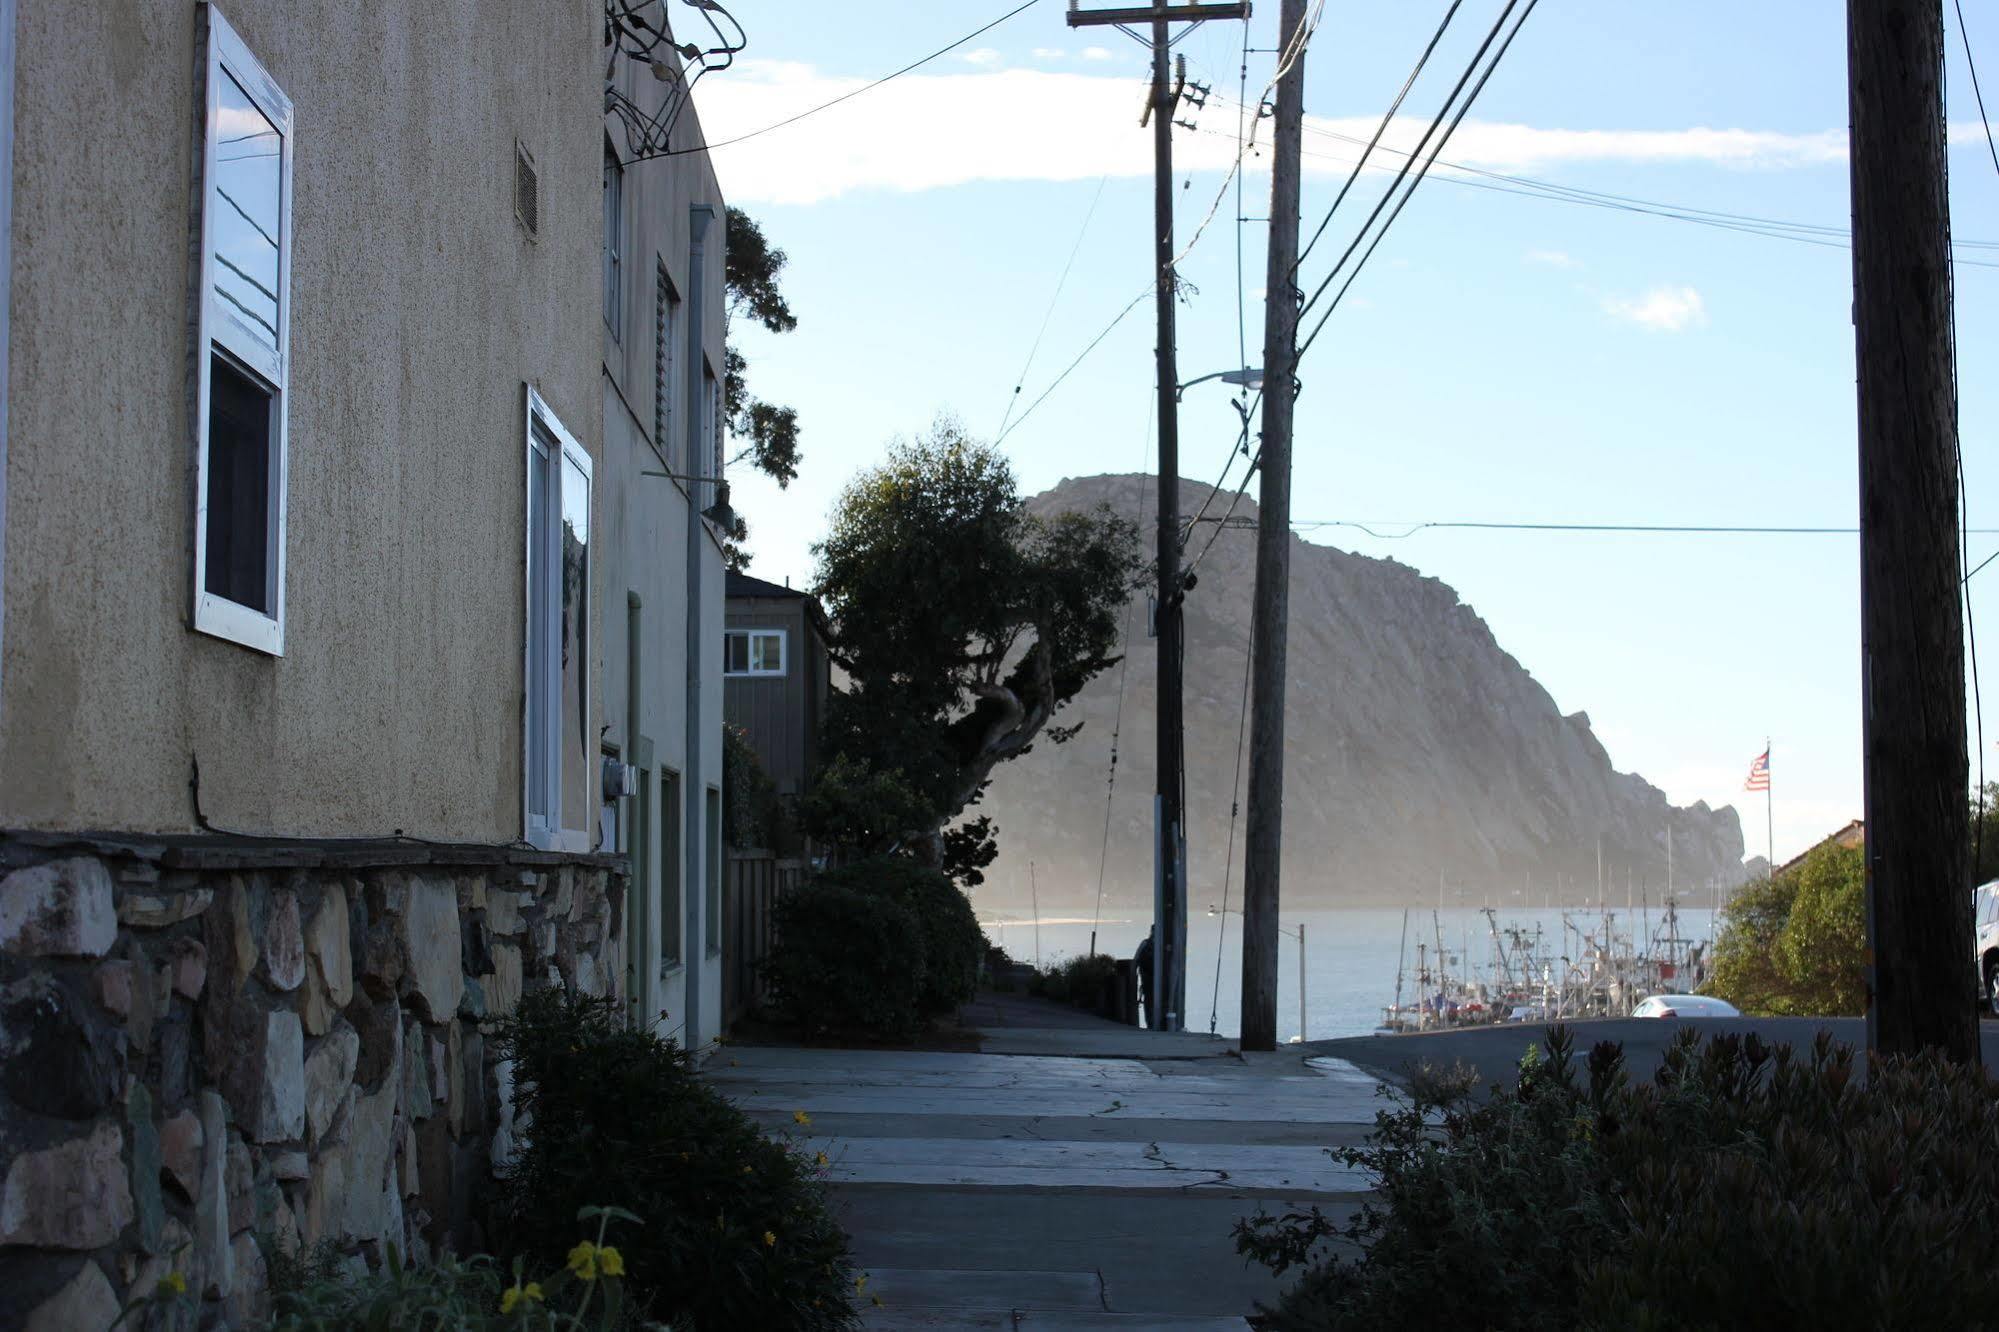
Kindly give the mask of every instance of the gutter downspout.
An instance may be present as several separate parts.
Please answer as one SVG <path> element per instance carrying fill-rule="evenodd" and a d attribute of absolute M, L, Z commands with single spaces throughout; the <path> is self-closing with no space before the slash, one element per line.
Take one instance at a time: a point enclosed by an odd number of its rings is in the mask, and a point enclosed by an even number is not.
<path fill-rule="evenodd" d="M 10 359 L 11 251 L 14 137 L 14 89 L 16 0 L 0 0 L 0 707 L 4 707 L 4 671 L 8 430 L 8 389 Z"/>
<path fill-rule="evenodd" d="M 704 914 L 706 895 L 705 855 L 720 855 L 720 847 L 706 847 L 703 704 L 705 677 L 710 666 L 703 633 L 701 562 L 703 537 L 702 483 L 690 480 L 687 487 L 685 665 L 685 779 L 683 783 L 684 916 L 683 951 L 685 955 L 683 1008 L 687 1049 L 698 1049 L 702 1044 L 702 997 L 707 959 Z M 711 204 L 694 204 L 690 209 L 690 255 L 685 316 L 686 343 L 682 415 L 686 428 L 686 475 L 700 476 L 707 408 L 702 401 L 701 373 L 706 299 L 706 234 L 717 212 Z"/>

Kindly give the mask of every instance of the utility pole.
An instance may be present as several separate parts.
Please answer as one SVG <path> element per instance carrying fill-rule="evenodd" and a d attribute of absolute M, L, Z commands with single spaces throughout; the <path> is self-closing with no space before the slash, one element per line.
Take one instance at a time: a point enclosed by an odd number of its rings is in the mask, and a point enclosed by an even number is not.
<path fill-rule="evenodd" d="M 1941 0 L 1849 0 L 1847 8 L 1860 510 L 1863 734 L 1869 1051 L 1879 1056 L 1933 1049 L 1961 1063 L 1979 1060 L 1977 1022 L 1966 992 L 1972 951 L 1971 919 L 1966 898 L 1967 770 L 1951 260 L 1942 84 L 1944 33 Z"/>
<path fill-rule="evenodd" d="M 1182 84 L 1168 80 L 1172 23 L 1247 18 L 1249 3 L 1173 3 L 1157 0 L 1148 5 L 1084 11 L 1072 0 L 1066 22 L 1071 27 L 1149 25 L 1152 66 L 1152 89 L 1141 124 L 1152 123 L 1155 160 L 1154 270 L 1156 291 L 1159 452 L 1157 539 L 1158 586 L 1154 624 L 1158 655 L 1155 823 L 1155 930 L 1150 990 L 1165 1030 L 1183 1029 L 1185 1010 L 1187 894 L 1183 804 L 1184 744 L 1182 663 L 1184 586 L 1179 566 L 1180 517 L 1177 415 L 1178 391 L 1175 321 L 1176 289 L 1173 214 L 1172 121 Z"/>
<path fill-rule="evenodd" d="M 1306 0 L 1281 0 L 1277 47 L 1282 65 L 1275 93 L 1272 194 L 1267 268 L 1265 368 L 1253 621 L 1254 625 L 1250 768 L 1247 793 L 1240 1046 L 1245 1050 L 1275 1050 L 1281 860 L 1288 597 L 1291 450 L 1296 389 L 1296 331 L 1300 307 L 1296 273 L 1299 225 Z"/>

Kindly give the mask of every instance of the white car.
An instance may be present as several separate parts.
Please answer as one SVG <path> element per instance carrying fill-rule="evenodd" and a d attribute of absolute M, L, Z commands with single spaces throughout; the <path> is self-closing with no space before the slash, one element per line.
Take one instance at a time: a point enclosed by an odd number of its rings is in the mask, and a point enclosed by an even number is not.
<path fill-rule="evenodd" d="M 1980 1003 L 1999 1017 L 1999 879 L 1974 888 L 1972 895 L 1974 915 L 1974 976 L 1977 980 Z"/>
<path fill-rule="evenodd" d="M 1633 1018 L 1738 1018 L 1742 1015 L 1736 1007 L 1723 1000 L 1707 996 L 1679 994 L 1662 994 L 1646 998 L 1632 1013 Z"/>

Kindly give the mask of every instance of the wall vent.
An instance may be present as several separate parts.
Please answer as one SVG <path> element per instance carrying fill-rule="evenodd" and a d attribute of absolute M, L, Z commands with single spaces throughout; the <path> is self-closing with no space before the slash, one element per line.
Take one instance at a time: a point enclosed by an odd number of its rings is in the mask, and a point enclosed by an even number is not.
<path fill-rule="evenodd" d="M 526 147 L 517 140 L 514 185 L 514 204 L 516 217 L 532 239 L 538 234 L 538 175 L 533 157 Z"/>

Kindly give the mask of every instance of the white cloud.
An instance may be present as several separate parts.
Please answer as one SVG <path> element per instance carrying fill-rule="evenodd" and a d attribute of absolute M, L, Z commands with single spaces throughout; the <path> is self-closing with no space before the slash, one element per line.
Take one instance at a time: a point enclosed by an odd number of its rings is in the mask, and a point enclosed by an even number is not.
<path fill-rule="evenodd" d="M 981 47 L 962 53 L 959 58 L 966 63 L 983 68 L 993 68 L 1000 65 L 1004 58 L 1001 52 L 992 47 Z"/>
<path fill-rule="evenodd" d="M 1080 53 L 1081 57 L 1086 60 L 1103 62 L 1117 59 L 1116 53 L 1107 48 L 1099 46 L 1091 46 L 1083 49 Z"/>
<path fill-rule="evenodd" d="M 1566 270 L 1580 268 L 1580 263 L 1564 251 L 1536 249 L 1528 252 L 1525 256 L 1525 261 L 1530 264 Z"/>
<path fill-rule="evenodd" d="M 1135 77 L 981 65 L 956 73 L 907 75 L 778 131 L 717 152 L 716 161 L 724 190 L 733 201 L 805 204 L 864 189 L 915 191 L 979 181 L 1032 180 L 1061 181 L 1150 176 L 1150 135 L 1136 124 L 1144 89 Z M 1483 169 L 1517 170 L 1586 162 L 1697 163 L 1744 169 L 1790 168 L 1844 160 L 1844 130 L 1799 135 L 1738 129 L 1572 130 L 1466 120 L 1450 144 L 1449 159 Z M 742 60 L 726 75 L 702 81 L 695 96 L 710 141 L 746 134 L 862 88 L 866 78 L 833 76 L 801 62 Z M 1367 138 L 1376 126 L 1363 119 L 1312 119 L 1305 168 L 1310 176 L 1344 176 L 1358 149 L 1326 134 Z M 1182 133 L 1175 146 L 1180 168 L 1193 173 L 1226 171 L 1236 152 L 1233 133 Z M 1384 147 L 1411 150 L 1428 122 L 1399 116 L 1384 138 Z M 1249 162 L 1255 174 L 1268 172 L 1268 153 Z M 1116 58 L 1108 49 L 1090 48 L 1085 59 Z M 1376 163 L 1399 167 L 1393 155 L 1377 155 Z M 982 63 L 983 49 L 965 57 Z"/>
<path fill-rule="evenodd" d="M 1062 48 L 1038 47 L 1033 49 L 1031 53 L 1033 58 L 1039 61 L 1051 61 L 1065 59 L 1066 53 Z"/>
<path fill-rule="evenodd" d="M 1602 302 L 1604 310 L 1613 316 L 1657 331 L 1678 332 L 1707 323 L 1704 303 L 1699 291 L 1690 286 L 1660 286 L 1635 299 L 1607 298 Z"/>

